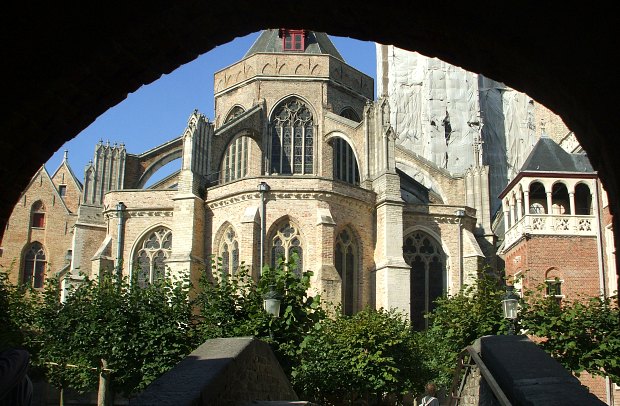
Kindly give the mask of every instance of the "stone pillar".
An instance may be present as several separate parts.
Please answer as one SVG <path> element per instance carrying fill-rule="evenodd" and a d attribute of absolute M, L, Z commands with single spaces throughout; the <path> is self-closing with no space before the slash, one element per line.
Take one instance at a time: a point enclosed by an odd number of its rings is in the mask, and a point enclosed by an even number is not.
<path fill-rule="evenodd" d="M 575 195 L 574 191 L 570 191 L 572 192 L 569 192 L 569 200 L 570 210 L 570 214 L 574 216 L 576 214 L 575 207 Z"/>
<path fill-rule="evenodd" d="M 373 181 L 373 187 L 378 194 L 376 209 L 376 236 L 377 240 L 375 252 L 376 273 L 375 277 L 376 295 L 376 307 L 389 309 L 394 308 L 408 314 L 410 313 L 410 266 L 404 261 L 402 252 L 403 238 L 403 203 L 400 197 L 400 183 L 398 175 L 394 173 L 385 173 Z"/>
<path fill-rule="evenodd" d="M 243 216 L 241 220 L 241 225 L 239 231 L 240 238 L 238 242 L 240 246 L 240 253 L 239 262 L 249 269 L 252 276 L 256 281 L 260 276 L 259 254 L 260 255 L 258 246 L 260 227 L 260 221 L 259 206 L 251 206 L 246 208 Z"/>
<path fill-rule="evenodd" d="M 178 194 L 173 198 L 174 204 L 173 225 L 172 230 L 173 240 L 171 257 L 165 262 L 172 275 L 178 275 L 188 271 L 192 281 L 197 283 L 201 272 L 206 268 L 204 246 L 205 214 L 205 202 L 200 198 L 192 194 Z"/>
<path fill-rule="evenodd" d="M 551 191 L 547 191 L 546 193 L 547 205 L 547 209 L 546 214 L 552 214 L 552 193 Z"/>
<path fill-rule="evenodd" d="M 523 209 L 522 200 L 519 195 L 516 201 L 517 205 L 517 221 L 521 220 L 521 219 L 523 216 Z"/>
<path fill-rule="evenodd" d="M 336 224 L 332 217 L 329 208 L 318 208 L 316 225 L 317 257 L 320 261 L 315 266 L 312 286 L 316 289 L 316 291 L 326 303 L 340 304 L 342 301 L 342 282 L 334 264 L 334 252 L 335 230 Z"/>
<path fill-rule="evenodd" d="M 529 216 L 530 212 L 529 191 L 524 191 L 524 200 L 525 220 L 524 224 L 525 230 L 529 231 L 530 227 L 530 218 Z"/>

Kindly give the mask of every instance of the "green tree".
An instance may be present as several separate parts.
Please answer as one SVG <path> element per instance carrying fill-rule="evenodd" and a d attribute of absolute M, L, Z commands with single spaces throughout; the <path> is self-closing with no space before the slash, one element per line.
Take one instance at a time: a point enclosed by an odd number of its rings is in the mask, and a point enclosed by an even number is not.
<path fill-rule="evenodd" d="M 570 301 L 564 299 L 560 302 L 553 297 L 544 297 L 542 288 L 527 293 L 520 322 L 529 334 L 541 338 L 537 344 L 567 368 L 577 374 L 585 370 L 594 375 L 609 376 L 613 382 L 620 382 L 620 315 L 617 296 L 610 298 L 581 298 Z"/>
<path fill-rule="evenodd" d="M 27 344 L 33 342 L 33 338 L 36 333 L 35 323 L 38 310 L 39 298 L 38 292 L 35 289 L 21 285 L 16 285 L 11 283 L 7 272 L 0 270 L 0 327 L 0 351 L 9 348 L 22 348 L 29 347 L 31 354 L 35 348 Z"/>
<path fill-rule="evenodd" d="M 295 387 L 308 398 L 323 404 L 347 404 L 362 401 L 372 404 L 391 401 L 396 402 L 399 397 L 407 392 L 418 392 L 422 387 L 427 376 L 420 358 L 420 353 L 409 323 L 400 313 L 367 308 L 352 316 L 339 315 L 332 319 L 326 319 L 317 324 L 303 342 L 300 349 L 300 363 L 293 368 L 292 379 Z"/>
<path fill-rule="evenodd" d="M 420 333 L 419 341 L 424 354 L 424 361 L 426 369 L 432 372 L 432 378 L 438 385 L 448 388 L 451 384 L 453 372 L 459 353 L 478 338 L 485 335 L 505 334 L 508 326 L 503 318 L 501 302 L 505 294 L 505 289 L 499 278 L 482 270 L 475 285 L 467 286 L 459 292 L 453 296 L 440 298 L 436 302 L 436 307 L 432 313 L 428 314 L 429 328 Z"/>
<path fill-rule="evenodd" d="M 44 293 L 43 305 L 39 314 L 40 340 L 43 344 L 35 362 L 46 369 L 49 382 L 59 387 L 70 387 L 80 391 L 94 390 L 104 364 L 111 372 L 111 390 L 128 395 L 139 391 L 182 359 L 194 346 L 191 321 L 192 313 L 188 296 L 189 290 L 188 277 L 176 281 L 166 280 L 141 288 L 135 281 L 130 282 L 106 276 L 97 281 L 87 279 L 69 295 L 65 303 L 60 303 L 58 285 L 53 280 L 49 283 Z"/>
<path fill-rule="evenodd" d="M 269 342 L 287 374 L 297 362 L 297 355 L 300 344 L 316 322 L 325 318 L 325 313 L 320 304 L 320 296 L 309 295 L 310 279 L 313 274 L 309 271 L 298 274 L 292 270 L 296 268 L 294 259 L 289 263 L 280 260 L 274 268 L 265 266 L 258 283 L 250 276 L 247 267 L 241 266 L 234 275 L 227 275 L 222 269 L 220 263 L 212 262 L 211 272 L 204 272 L 200 279 L 199 286 L 194 303 L 199 314 L 197 328 L 201 341 L 218 337 L 253 336 Z M 275 292 L 281 301 L 281 311 L 279 317 L 271 317 L 263 310 L 263 298 Z"/>

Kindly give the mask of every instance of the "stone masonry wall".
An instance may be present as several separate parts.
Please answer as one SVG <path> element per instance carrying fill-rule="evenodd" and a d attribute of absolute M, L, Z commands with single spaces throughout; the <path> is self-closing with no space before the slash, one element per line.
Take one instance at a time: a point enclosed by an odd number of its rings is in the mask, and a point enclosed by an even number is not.
<path fill-rule="evenodd" d="M 13 284 L 21 280 L 24 252 L 30 244 L 36 241 L 43 245 L 47 262 L 46 279 L 62 269 L 67 263 L 65 258 L 67 251 L 71 249 L 72 232 L 77 216 L 68 210 L 46 170 L 42 167 L 33 178 L 13 209 L 5 230 L 0 257 L 0 269 L 10 272 L 10 280 Z M 32 227 L 32 206 L 36 201 L 40 201 L 44 204 L 45 220 L 44 227 L 40 228 Z"/>

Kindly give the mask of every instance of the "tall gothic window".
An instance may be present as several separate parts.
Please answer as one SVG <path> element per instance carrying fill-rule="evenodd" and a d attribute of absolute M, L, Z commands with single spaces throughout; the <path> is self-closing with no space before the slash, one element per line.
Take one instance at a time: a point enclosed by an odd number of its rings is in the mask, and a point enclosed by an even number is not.
<path fill-rule="evenodd" d="M 248 136 L 242 136 L 234 139 L 229 145 L 226 150 L 222 164 L 221 174 L 223 182 L 227 182 L 242 178 L 247 175 L 248 167 L 248 159 L 250 146 L 251 144 Z"/>
<path fill-rule="evenodd" d="M 137 270 L 137 277 L 139 286 L 144 287 L 164 278 L 165 276 L 165 261 L 170 257 L 172 245 L 172 231 L 164 227 L 159 227 L 148 234 L 140 244 L 140 248 L 135 255 L 134 263 Z"/>
<path fill-rule="evenodd" d="M 276 108 L 274 116 L 271 122 L 272 131 L 271 140 L 271 173 L 288 175 L 293 174 L 313 174 L 314 139 L 313 118 L 309 108 L 300 100 L 296 98 L 291 98 L 284 102 Z"/>
<path fill-rule="evenodd" d="M 297 256 L 296 262 L 292 271 L 298 274 L 301 274 L 303 269 L 303 249 L 298 228 L 290 222 L 286 222 L 282 226 L 278 228 L 271 240 L 272 249 L 271 250 L 271 266 L 275 267 L 279 259 L 281 259 L 287 263 L 293 260 L 294 252 Z"/>
<path fill-rule="evenodd" d="M 445 256 L 442 250 L 435 240 L 427 234 L 420 231 L 416 231 L 405 238 L 403 252 L 405 261 L 410 265 L 411 306 L 410 311 L 412 324 L 415 329 L 421 330 L 427 327 L 427 321 L 424 317 L 424 314 L 433 310 L 435 306 L 434 301 L 443 294 L 444 285 L 445 263 Z"/>
<path fill-rule="evenodd" d="M 45 275 L 45 270 L 47 265 L 45 251 L 42 245 L 38 242 L 33 242 L 27 251 L 24 258 L 24 265 L 22 275 L 22 283 L 25 285 L 31 286 L 35 288 L 43 288 Z"/>
<path fill-rule="evenodd" d="M 356 298 L 356 286 L 358 271 L 358 248 L 356 243 L 352 237 L 352 233 L 345 229 L 337 237 L 335 249 L 335 263 L 336 269 L 341 279 L 341 287 L 342 309 L 344 314 L 349 315 L 353 315 Z"/>
<path fill-rule="evenodd" d="M 232 226 L 229 226 L 225 232 L 219 247 L 218 257 L 221 258 L 221 269 L 225 275 L 234 275 L 237 271 L 239 267 L 239 245 L 237 236 Z"/>
<path fill-rule="evenodd" d="M 351 147 L 347 141 L 337 136 L 333 141 L 333 167 L 334 179 L 344 181 L 358 186 L 360 182 L 359 171 L 355 155 Z"/>
<path fill-rule="evenodd" d="M 31 215 L 31 228 L 45 228 L 46 223 L 45 220 L 45 207 L 42 202 L 39 200 L 32 204 Z"/>

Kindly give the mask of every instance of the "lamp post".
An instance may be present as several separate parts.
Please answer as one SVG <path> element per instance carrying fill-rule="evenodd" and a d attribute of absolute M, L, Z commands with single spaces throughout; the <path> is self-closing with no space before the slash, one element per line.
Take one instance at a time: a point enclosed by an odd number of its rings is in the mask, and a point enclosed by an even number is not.
<path fill-rule="evenodd" d="M 457 209 L 454 214 L 457 216 L 459 229 L 458 230 L 458 239 L 459 261 L 459 275 L 460 289 L 462 289 L 464 284 L 463 256 L 463 219 L 466 213 L 464 209 Z"/>
<path fill-rule="evenodd" d="M 514 292 L 514 286 L 510 285 L 506 285 L 506 293 L 502 302 L 503 311 L 505 319 L 509 320 L 509 328 L 508 335 L 515 335 L 515 325 L 518 314 L 518 296 Z"/>
<path fill-rule="evenodd" d="M 260 258 L 260 267 L 259 271 L 261 275 L 264 264 L 264 247 L 266 220 L 265 216 L 266 206 L 265 197 L 265 193 L 269 192 L 270 188 L 266 182 L 259 182 L 258 188 L 260 195 L 260 215 L 261 219 L 260 242 L 259 252 Z"/>

